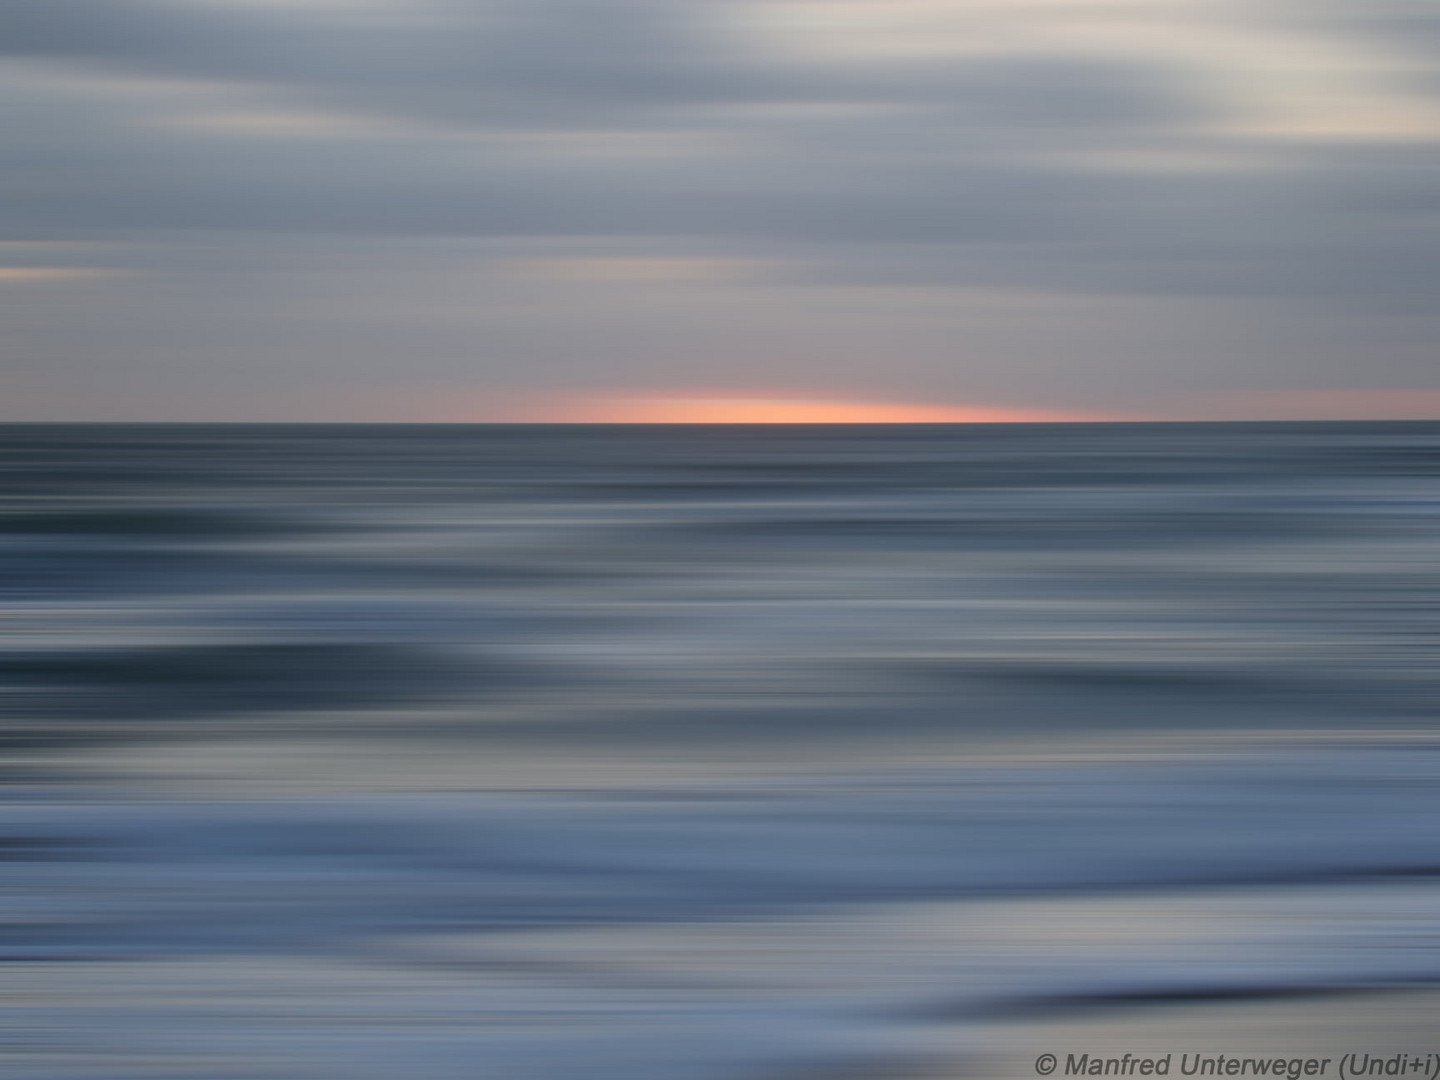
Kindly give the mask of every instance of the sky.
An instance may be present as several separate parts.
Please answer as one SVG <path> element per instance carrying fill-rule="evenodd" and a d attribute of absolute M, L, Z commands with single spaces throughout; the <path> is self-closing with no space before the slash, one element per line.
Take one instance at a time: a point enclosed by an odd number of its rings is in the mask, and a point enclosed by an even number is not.
<path fill-rule="evenodd" d="M 7 178 L 0 249 L 0 421 L 914 420 L 1440 418 L 1440 0 L 44 0 L 0 2 L 0 150 Z"/>

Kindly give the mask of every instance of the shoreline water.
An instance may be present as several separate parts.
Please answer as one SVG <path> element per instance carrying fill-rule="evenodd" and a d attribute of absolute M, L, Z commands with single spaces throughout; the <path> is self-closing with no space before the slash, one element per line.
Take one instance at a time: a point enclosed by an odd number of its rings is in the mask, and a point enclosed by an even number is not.
<path fill-rule="evenodd" d="M 1325 996 L 1394 989 L 1400 1050 L 1435 997 L 1412 989 L 1440 977 L 1440 768 L 1435 647 L 1440 594 L 1440 423 L 768 431 L 218 428 L 8 428 L 1 602 L 15 629 L 0 659 L 12 769 L 0 855 L 5 968 L 26 986 L 6 1080 L 675 1080 L 774 1080 L 827 1075 L 1023 1080 L 1040 1052 L 1308 1053 L 1396 1050 L 1363 1044 L 1381 998 Z"/>

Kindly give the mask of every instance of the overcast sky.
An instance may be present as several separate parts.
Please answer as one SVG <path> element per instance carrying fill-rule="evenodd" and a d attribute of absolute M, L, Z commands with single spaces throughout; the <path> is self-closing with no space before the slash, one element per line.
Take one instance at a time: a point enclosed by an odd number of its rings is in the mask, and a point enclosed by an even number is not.
<path fill-rule="evenodd" d="M 895 402 L 1041 415 L 1143 417 L 1440 416 L 1440 2 L 1426 0 L 5 0 L 0 10 L 7 188 L 0 258 L 3 420 L 467 420 L 549 418 L 594 401 L 722 397 Z"/>

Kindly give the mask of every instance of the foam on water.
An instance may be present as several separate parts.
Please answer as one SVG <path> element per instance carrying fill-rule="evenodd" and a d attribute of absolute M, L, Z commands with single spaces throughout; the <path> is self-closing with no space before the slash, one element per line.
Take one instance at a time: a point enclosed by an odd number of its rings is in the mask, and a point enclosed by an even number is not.
<path fill-rule="evenodd" d="M 53 991 L 29 1008 L 33 1025 L 77 1024 L 110 1055 L 195 1060 L 214 1070 L 242 1048 L 256 1075 L 388 1077 L 461 1078 L 478 1063 L 511 1078 L 770 1076 L 789 1068 L 904 1060 L 964 1050 L 964 1026 L 1066 1001 L 1207 997 L 1436 981 L 1440 951 L 1422 946 L 1440 925 L 1440 807 L 1434 797 L 1440 750 L 1412 747 L 1325 749 L 1198 762 L 1031 766 L 804 778 L 591 794 L 351 796 L 300 800 L 78 799 L 55 792 L 10 800 L 6 893 L 7 961 L 27 961 Z M 112 1065 L 73 1066 L 64 1076 L 113 1078 Z M 127 991 L 116 1000 L 100 991 L 122 975 Z"/>

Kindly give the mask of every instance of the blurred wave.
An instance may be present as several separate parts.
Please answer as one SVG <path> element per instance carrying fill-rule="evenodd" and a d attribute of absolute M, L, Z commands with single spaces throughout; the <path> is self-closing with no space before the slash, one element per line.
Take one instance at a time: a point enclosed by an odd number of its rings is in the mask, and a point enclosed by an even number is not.
<path fill-rule="evenodd" d="M 506 1079 L 766 1077 L 842 1068 L 880 1077 L 954 1058 L 952 1028 L 1072 1002 L 1127 1003 L 1433 983 L 1440 972 L 1440 816 L 1435 645 L 1440 627 L 1440 423 L 741 427 L 14 425 L 2 428 L 5 806 L 2 958 L 23 967 L 36 986 L 25 1024 L 51 1034 L 5 1060 L 6 1077 L 473 1078 L 477 1062 Z M 125 997 L 98 1001 L 95 988 L 120 980 Z"/>

